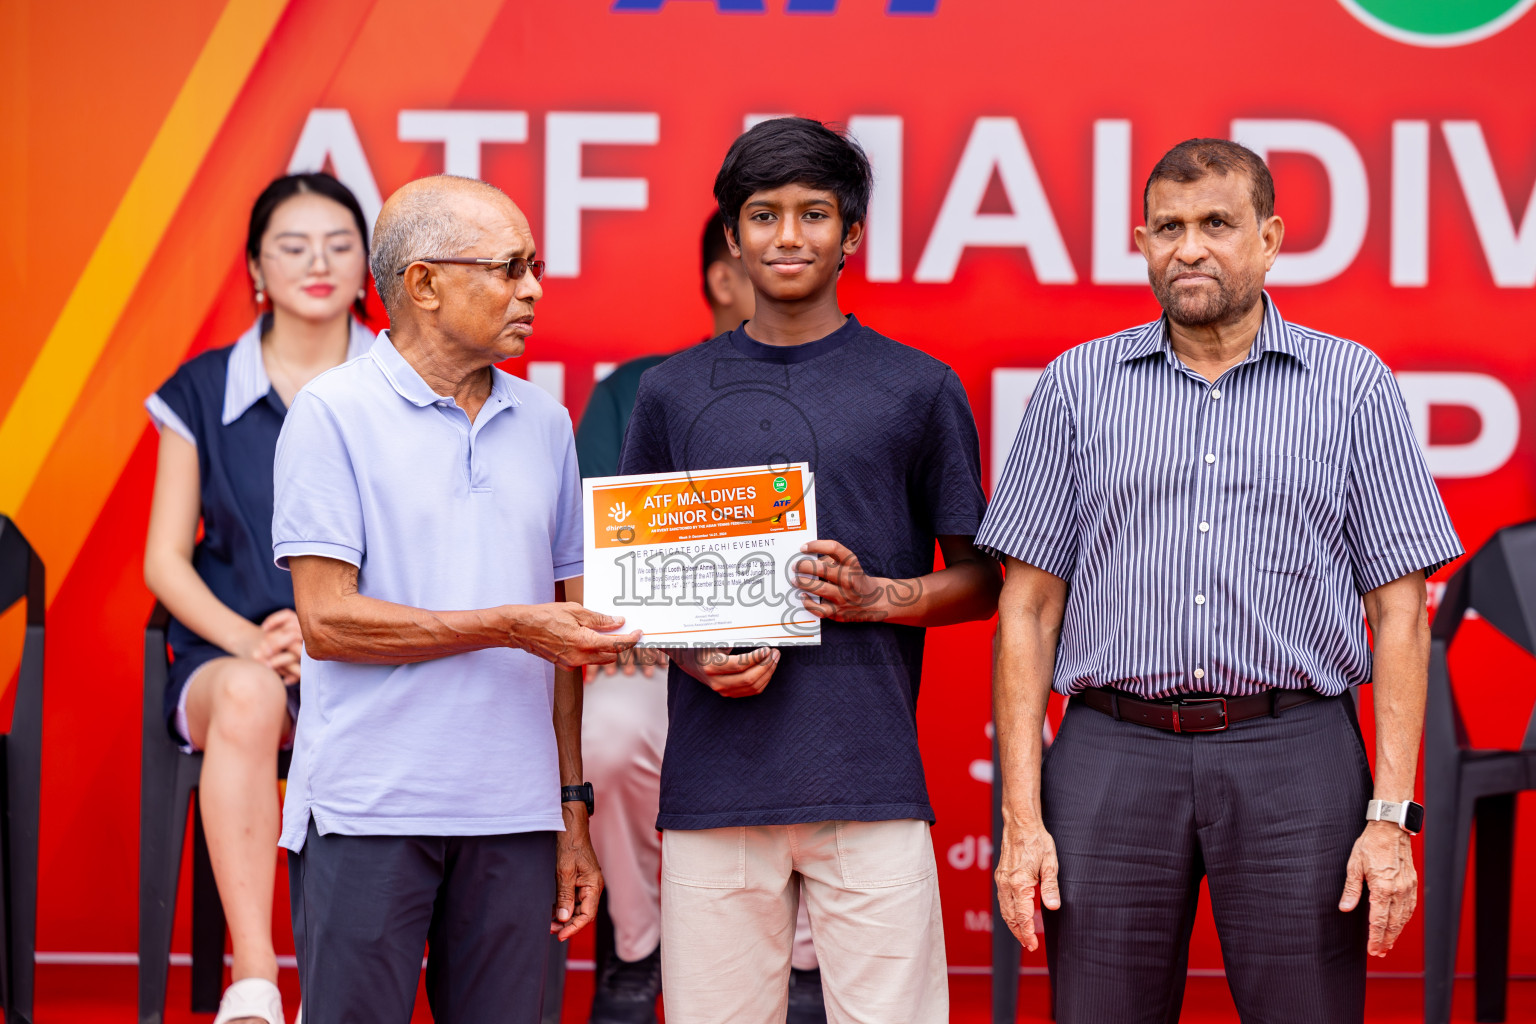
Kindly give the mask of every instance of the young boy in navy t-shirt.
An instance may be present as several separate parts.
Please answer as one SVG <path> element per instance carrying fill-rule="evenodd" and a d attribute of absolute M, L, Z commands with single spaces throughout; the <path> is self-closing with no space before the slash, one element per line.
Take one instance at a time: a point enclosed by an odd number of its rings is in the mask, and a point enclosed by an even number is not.
<path fill-rule="evenodd" d="M 756 313 L 735 330 L 675 355 L 643 375 L 621 462 L 622 474 L 670 472 L 807 461 L 815 475 L 819 540 L 808 545 L 802 580 L 809 610 L 823 620 L 820 646 L 675 652 L 669 680 L 670 723 L 661 783 L 663 988 L 669 1024 L 783 1021 L 797 904 L 805 899 L 821 964 L 829 1018 L 940 1022 L 948 1020 L 947 974 L 929 804 L 919 752 L 915 717 L 925 627 L 992 616 L 1001 582 L 999 566 L 971 543 L 984 513 L 977 432 L 964 389 L 948 365 L 880 335 L 839 310 L 838 273 L 862 240 L 872 178 L 868 160 L 855 142 L 812 120 L 782 118 L 763 122 L 736 140 L 716 177 L 715 194 L 731 245 L 754 286 Z M 934 541 L 943 552 L 945 568 L 934 572 Z"/>

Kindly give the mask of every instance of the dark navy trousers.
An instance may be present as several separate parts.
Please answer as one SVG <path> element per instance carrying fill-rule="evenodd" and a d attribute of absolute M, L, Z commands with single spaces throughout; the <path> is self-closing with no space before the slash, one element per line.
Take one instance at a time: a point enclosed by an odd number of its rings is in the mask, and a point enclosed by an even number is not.
<path fill-rule="evenodd" d="M 1227 979 L 1244 1024 L 1361 1024 L 1364 1014 L 1368 902 L 1347 915 L 1338 909 L 1352 846 L 1361 833 L 1372 783 L 1353 703 L 1349 696 L 1315 701 L 1273 716 L 1242 721 L 1219 733 L 1175 734 L 1120 720 L 1073 702 L 1043 763 L 1043 819 L 1057 846 L 1062 909 L 1043 914 L 1058 1024 L 1171 1024 L 1179 1019 L 1202 876 L 1207 878 Z"/>
<path fill-rule="evenodd" d="M 552 831 L 469 837 L 419 837 L 319 835 L 312 820 L 302 854 L 289 853 L 292 915 L 305 1024 L 407 1024 L 412 1016 L 424 950 L 427 954 L 426 987 L 434 1021 L 440 1024 L 539 1024 L 555 893 L 555 837 Z"/>

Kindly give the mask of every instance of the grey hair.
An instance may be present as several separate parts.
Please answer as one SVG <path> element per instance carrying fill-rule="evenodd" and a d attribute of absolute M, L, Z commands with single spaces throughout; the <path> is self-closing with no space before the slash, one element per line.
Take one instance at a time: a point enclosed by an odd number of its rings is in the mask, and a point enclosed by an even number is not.
<path fill-rule="evenodd" d="M 399 271 L 413 260 L 431 257 L 458 256 L 479 241 L 479 231 L 463 220 L 454 204 L 444 201 L 456 193 L 488 192 L 505 199 L 505 193 L 491 184 L 472 178 L 442 175 L 394 195 L 376 224 L 370 262 L 376 286 L 387 312 L 393 320 L 403 297 L 403 286 Z"/>

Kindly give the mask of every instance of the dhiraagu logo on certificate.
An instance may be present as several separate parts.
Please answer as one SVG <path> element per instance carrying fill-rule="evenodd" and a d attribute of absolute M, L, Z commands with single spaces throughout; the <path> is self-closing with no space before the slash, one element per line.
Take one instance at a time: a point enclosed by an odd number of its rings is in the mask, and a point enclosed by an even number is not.
<path fill-rule="evenodd" d="M 644 631 L 643 644 L 659 646 L 718 646 L 819 644 L 820 620 L 805 609 L 794 566 L 805 557 L 800 547 L 816 538 L 814 479 L 806 462 L 785 465 L 591 479 L 584 481 L 585 603 L 594 610 L 626 617 L 627 627 Z"/>
<path fill-rule="evenodd" d="M 1341 4 L 1359 20 L 1381 34 L 1407 44 L 1430 47 L 1446 47 L 1464 45 L 1492 36 L 1517 21 L 1536 4 L 1536 0 L 1340 0 Z"/>

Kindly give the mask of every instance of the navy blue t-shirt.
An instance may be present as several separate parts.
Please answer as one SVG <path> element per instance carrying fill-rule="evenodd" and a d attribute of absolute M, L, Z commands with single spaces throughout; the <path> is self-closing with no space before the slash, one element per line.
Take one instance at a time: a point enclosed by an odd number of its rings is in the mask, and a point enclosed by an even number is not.
<path fill-rule="evenodd" d="M 851 316 L 837 332 L 793 348 L 753 341 L 741 328 L 674 355 L 643 375 L 619 468 L 626 475 L 807 461 L 815 475 L 818 533 L 848 546 L 871 576 L 910 578 L 932 573 L 937 535 L 975 536 L 984 512 L 977 431 L 964 389 L 948 365 L 868 329 Z M 916 714 L 924 636 L 922 628 L 882 623 L 842 623 L 823 620 L 820 646 L 782 647 L 780 665 L 763 693 L 749 698 L 724 698 L 673 665 L 669 674 L 669 731 L 663 763 L 658 829 L 695 829 L 837 820 L 933 819 L 917 741 Z"/>

